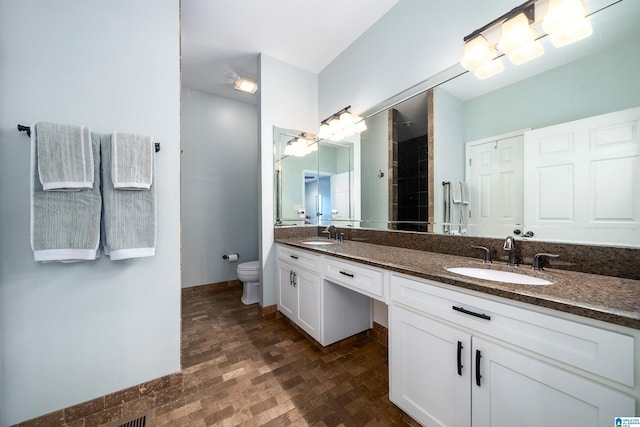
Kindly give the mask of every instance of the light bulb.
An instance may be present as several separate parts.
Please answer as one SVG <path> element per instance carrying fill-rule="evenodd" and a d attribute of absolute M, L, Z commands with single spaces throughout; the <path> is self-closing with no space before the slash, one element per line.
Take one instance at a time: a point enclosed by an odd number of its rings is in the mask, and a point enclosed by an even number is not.
<path fill-rule="evenodd" d="M 466 42 L 464 46 L 464 53 L 461 61 L 461 65 L 468 70 L 475 70 L 498 55 L 495 48 L 490 47 L 487 40 L 484 36 L 480 35 Z"/>
<path fill-rule="evenodd" d="M 352 125 L 354 121 L 353 118 L 352 114 L 348 112 L 345 112 L 341 114 L 339 119 L 342 126 L 345 127 Z"/>
<path fill-rule="evenodd" d="M 330 136 L 331 132 L 331 129 L 329 125 L 327 124 L 322 124 L 319 129 L 318 134 L 318 138 L 321 139 L 326 139 Z"/>
<path fill-rule="evenodd" d="M 581 0 L 549 0 L 549 3 L 547 13 L 542 22 L 542 29 L 548 34 L 552 34 L 573 22 L 581 20 L 585 18 L 586 14 L 584 7 Z"/>
<path fill-rule="evenodd" d="M 502 26 L 502 33 L 498 45 L 499 50 L 507 54 L 525 45 L 533 42 L 536 38 L 535 30 L 530 27 L 528 19 L 523 12 L 504 22 Z"/>
<path fill-rule="evenodd" d="M 504 66 L 499 58 L 486 63 L 474 71 L 474 73 L 478 78 L 483 80 L 488 78 L 501 72 L 504 71 Z"/>
<path fill-rule="evenodd" d="M 562 47 L 573 43 L 589 36 L 593 33 L 593 28 L 589 21 L 584 19 L 579 21 L 576 21 L 549 35 L 550 40 L 555 47 Z"/>
<path fill-rule="evenodd" d="M 284 155 L 290 156 L 294 154 L 295 150 L 292 144 L 288 144 L 285 146 Z"/>

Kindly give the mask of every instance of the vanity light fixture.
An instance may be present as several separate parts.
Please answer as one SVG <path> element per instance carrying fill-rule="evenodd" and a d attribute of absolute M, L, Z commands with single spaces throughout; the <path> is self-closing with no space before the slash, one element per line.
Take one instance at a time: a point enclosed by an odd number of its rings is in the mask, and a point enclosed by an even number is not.
<path fill-rule="evenodd" d="M 361 132 L 367 129 L 365 121 L 362 117 L 352 114 L 349 110 L 352 106 L 348 106 L 327 118 L 321 121 L 321 125 L 318 134 L 318 139 L 328 139 L 334 141 L 339 141 Z"/>
<path fill-rule="evenodd" d="M 238 76 L 234 83 L 234 88 L 237 90 L 252 94 L 255 94 L 258 88 L 257 82 L 250 79 L 244 77 Z"/>
<path fill-rule="evenodd" d="M 288 156 L 303 157 L 309 154 L 318 150 L 318 145 L 313 136 L 304 133 L 298 137 L 294 138 L 287 143 L 284 151 L 284 155 Z"/>
<path fill-rule="evenodd" d="M 583 0 L 529 0 L 481 28 L 464 37 L 464 51 L 461 65 L 468 70 L 473 71 L 478 78 L 484 79 L 503 71 L 504 67 L 500 60 L 502 54 L 507 55 L 513 64 L 519 65 L 543 54 L 544 49 L 539 40 L 548 35 L 554 47 L 561 47 L 582 39 L 592 34 L 592 27 L 587 18 Z M 541 22 L 543 33 L 539 34 L 536 28 Z"/>

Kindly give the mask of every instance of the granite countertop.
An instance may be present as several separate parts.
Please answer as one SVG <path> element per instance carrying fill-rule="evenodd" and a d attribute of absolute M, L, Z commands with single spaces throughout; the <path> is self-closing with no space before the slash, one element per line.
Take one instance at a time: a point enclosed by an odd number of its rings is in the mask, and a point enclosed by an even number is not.
<path fill-rule="evenodd" d="M 382 268 L 463 288 L 607 322 L 633 328 L 640 329 L 640 280 L 636 280 L 576 272 L 549 268 L 541 272 L 535 272 L 525 265 L 516 268 L 518 272 L 550 279 L 556 283 L 542 286 L 512 284 L 478 279 L 463 276 L 447 271 L 444 267 L 473 266 L 482 267 L 481 260 L 459 256 L 352 241 L 337 242 L 331 245 L 319 246 L 302 243 L 309 240 L 319 240 L 307 237 L 278 239 L 275 242 Z M 508 267 L 505 263 L 495 262 L 490 268 L 513 271 L 513 267 Z"/>

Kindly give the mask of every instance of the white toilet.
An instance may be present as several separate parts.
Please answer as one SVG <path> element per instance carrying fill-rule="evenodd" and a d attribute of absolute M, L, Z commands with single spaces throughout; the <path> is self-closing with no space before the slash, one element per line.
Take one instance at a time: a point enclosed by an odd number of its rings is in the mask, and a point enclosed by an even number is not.
<path fill-rule="evenodd" d="M 247 262 L 241 263 L 237 265 L 237 276 L 240 281 L 243 282 L 243 294 L 241 299 L 243 303 L 247 305 L 256 303 L 260 301 L 260 268 L 259 261 L 251 261 Z"/>

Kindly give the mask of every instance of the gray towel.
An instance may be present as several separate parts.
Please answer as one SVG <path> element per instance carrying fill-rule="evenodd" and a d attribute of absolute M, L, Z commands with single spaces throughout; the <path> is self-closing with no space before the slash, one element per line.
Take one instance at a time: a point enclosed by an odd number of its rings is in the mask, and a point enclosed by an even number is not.
<path fill-rule="evenodd" d="M 37 173 L 38 167 L 38 162 L 36 132 L 32 132 L 31 141 L 31 216 L 31 243 L 35 261 L 55 261 L 66 262 L 96 259 L 100 240 L 100 229 L 101 203 L 99 167 L 93 168 L 91 180 L 96 184 L 91 190 L 66 192 L 56 191 L 44 191 Z M 100 148 L 99 141 L 94 140 L 91 145 L 92 163 L 100 164 Z"/>
<path fill-rule="evenodd" d="M 90 129 L 82 126 L 67 125 L 44 122 L 40 122 L 32 126 L 32 135 L 36 137 L 37 147 L 38 171 L 42 188 L 46 191 L 74 191 L 92 189 L 94 185 L 94 159 L 92 155 L 92 146 Z"/>
<path fill-rule="evenodd" d="M 111 144 L 111 175 L 114 188 L 118 189 L 139 190 L 147 190 L 151 188 L 153 172 L 154 146 L 152 137 L 118 132 L 113 132 Z"/>
<path fill-rule="evenodd" d="M 469 188 L 469 187 L 466 181 L 462 181 L 460 182 L 461 192 L 461 203 L 465 205 L 468 205 L 470 201 Z"/>
<path fill-rule="evenodd" d="M 455 203 L 462 203 L 462 192 L 461 185 L 460 181 L 450 181 L 450 185 L 452 198 L 452 202 Z"/>
<path fill-rule="evenodd" d="M 102 156 L 103 231 L 103 245 L 105 254 L 110 256 L 111 260 L 151 256 L 155 256 L 156 236 L 156 198 L 155 183 L 150 186 L 150 191 L 131 191 L 115 189 L 111 178 L 111 143 L 112 135 L 99 135 Z"/>

